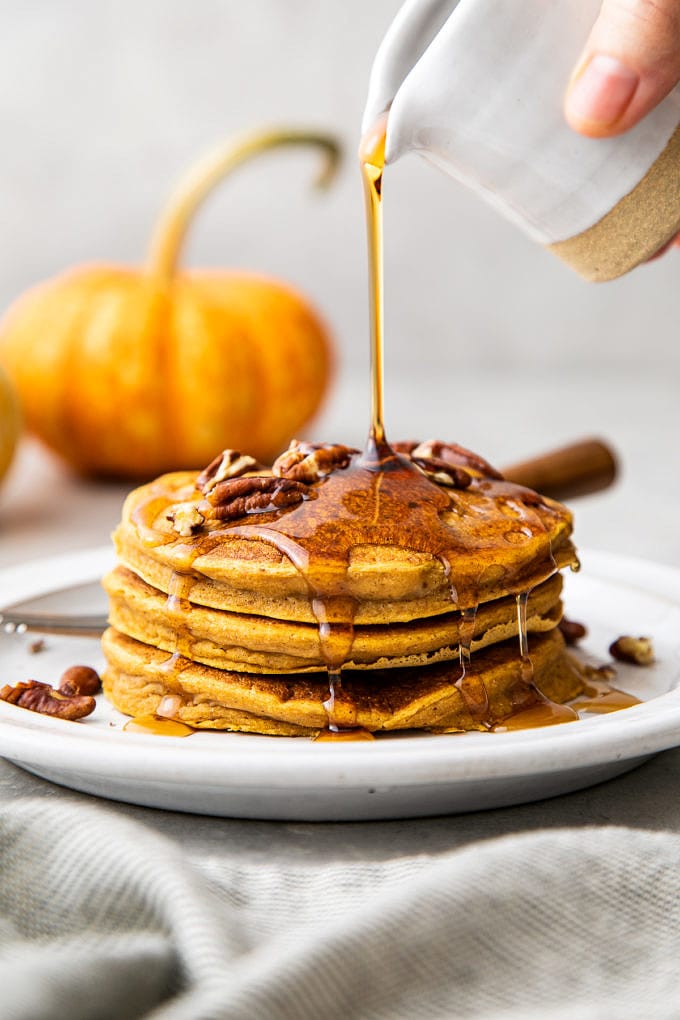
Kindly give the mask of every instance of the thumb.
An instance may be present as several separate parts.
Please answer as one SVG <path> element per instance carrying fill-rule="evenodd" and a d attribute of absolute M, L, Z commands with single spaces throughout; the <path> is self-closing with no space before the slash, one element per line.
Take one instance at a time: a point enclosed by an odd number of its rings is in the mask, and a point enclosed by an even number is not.
<path fill-rule="evenodd" d="M 565 112 L 568 123 L 577 131 L 591 137 L 606 137 L 619 134 L 631 128 L 662 100 L 680 80 L 680 0 L 604 0 L 600 13 L 570 82 L 565 101 Z"/>

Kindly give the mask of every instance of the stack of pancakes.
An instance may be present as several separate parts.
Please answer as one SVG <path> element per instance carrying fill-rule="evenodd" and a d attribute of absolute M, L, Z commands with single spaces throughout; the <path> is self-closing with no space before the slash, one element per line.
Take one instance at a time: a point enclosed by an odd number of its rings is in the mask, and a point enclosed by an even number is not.
<path fill-rule="evenodd" d="M 359 453 L 341 446 L 295 444 L 268 470 L 234 451 L 226 451 L 204 471 L 171 473 L 129 494 L 114 540 L 120 564 L 103 580 L 110 599 L 110 624 L 102 640 L 107 662 L 103 689 L 116 707 L 130 716 L 164 714 L 194 727 L 286 735 L 313 735 L 327 728 L 361 727 L 370 732 L 411 729 L 446 731 L 489 728 L 544 697 L 561 703 L 581 692 L 583 679 L 566 652 L 558 626 L 562 613 L 560 567 L 577 564 L 568 509 L 504 479 L 483 460 L 457 446 L 430 442 Z M 526 628 L 529 654 L 518 636 Z"/>

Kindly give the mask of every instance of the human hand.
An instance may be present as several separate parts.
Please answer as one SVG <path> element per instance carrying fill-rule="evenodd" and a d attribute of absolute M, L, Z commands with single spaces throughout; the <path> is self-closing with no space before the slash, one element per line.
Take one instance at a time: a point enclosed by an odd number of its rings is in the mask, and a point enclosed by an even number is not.
<path fill-rule="evenodd" d="M 632 128 L 666 96 L 680 80 L 680 0 L 603 0 L 601 11 L 571 78 L 565 100 L 565 116 L 571 127 L 588 137 L 599 138 L 615 136 Z M 674 244 L 680 246 L 680 234 L 661 251 Z"/>
<path fill-rule="evenodd" d="M 680 0 L 603 0 L 601 11 L 570 81 L 565 104 L 565 111 L 568 122 L 576 131 L 591 137 L 608 137 L 622 133 L 634 126 L 667 95 L 680 80 Z"/>

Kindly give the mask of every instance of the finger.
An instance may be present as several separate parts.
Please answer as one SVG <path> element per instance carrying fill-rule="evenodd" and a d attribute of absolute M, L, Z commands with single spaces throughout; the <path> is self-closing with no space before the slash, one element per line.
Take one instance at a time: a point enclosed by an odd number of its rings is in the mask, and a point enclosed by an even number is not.
<path fill-rule="evenodd" d="M 575 130 L 592 137 L 607 137 L 621 133 L 632 127 L 665 97 L 680 80 L 680 0 L 604 0 L 600 13 L 569 85 L 565 102 L 565 112 L 568 122 Z"/>

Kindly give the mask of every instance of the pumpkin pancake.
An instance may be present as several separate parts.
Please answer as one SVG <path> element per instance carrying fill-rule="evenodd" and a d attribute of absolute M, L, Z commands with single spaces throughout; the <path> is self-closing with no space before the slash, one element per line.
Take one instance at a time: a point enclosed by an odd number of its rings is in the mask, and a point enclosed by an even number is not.
<path fill-rule="evenodd" d="M 114 539 L 120 563 L 105 579 L 112 625 L 102 641 L 108 664 L 104 689 L 115 705 L 127 714 L 153 714 L 170 702 L 173 717 L 192 726 L 283 735 L 313 734 L 324 728 L 362 727 L 370 732 L 406 729 L 488 729 L 500 719 L 547 698 L 560 702 L 579 694 L 583 683 L 556 628 L 562 615 L 560 567 L 579 563 L 571 541 L 572 515 L 562 505 L 503 479 L 486 461 L 459 446 L 434 442 L 379 447 L 370 443 L 363 453 L 337 444 L 294 444 L 267 470 L 237 451 L 225 451 L 202 472 L 169 473 L 129 494 Z M 562 708 L 560 720 L 576 717 Z"/>
<path fill-rule="evenodd" d="M 125 568 L 119 566 L 104 578 L 103 584 L 110 597 L 110 622 L 120 632 L 172 654 L 178 648 L 191 659 L 221 669 L 269 673 L 326 671 L 318 625 L 286 621 L 207 608 L 184 600 L 168 607 L 168 598 Z M 394 666 L 414 666 L 459 658 L 461 613 L 449 614 L 389 625 L 355 625 L 351 657 L 345 664 L 346 669 L 376 669 Z M 471 652 L 518 634 L 516 599 L 507 597 L 481 605 L 475 615 Z M 563 615 L 559 595 L 563 581 L 558 573 L 532 590 L 528 600 L 526 623 L 528 633 L 552 630 Z"/>
<path fill-rule="evenodd" d="M 392 472 L 376 471 L 355 453 L 347 465 L 306 484 L 298 502 L 279 509 L 267 498 L 254 510 L 220 519 L 213 514 L 231 511 L 219 502 L 219 489 L 234 481 L 261 485 L 263 497 L 274 494 L 283 483 L 297 481 L 262 470 L 219 482 L 206 498 L 195 473 L 179 472 L 167 475 L 129 494 L 114 540 L 120 561 L 157 589 L 171 595 L 177 574 L 191 578 L 191 602 L 220 609 L 294 621 L 316 623 L 309 590 L 336 590 L 340 581 L 345 595 L 355 600 L 354 623 L 389 623 L 448 613 L 532 588 L 562 567 L 578 562 L 570 537 L 572 522 L 568 509 L 523 487 L 469 470 L 469 483 L 463 488 L 436 484 L 403 455 Z"/>
<path fill-rule="evenodd" d="M 195 728 L 237 730 L 275 735 L 313 735 L 326 727 L 328 720 L 323 704 L 328 695 L 328 683 L 322 675 L 262 675 L 215 669 L 181 657 L 168 668 L 168 654 L 108 628 L 102 642 L 109 666 L 103 676 L 104 691 L 116 708 L 129 715 L 154 715 L 164 698 L 176 698 L 172 717 Z M 347 723 L 373 732 L 412 729 L 447 730 L 487 729 L 469 710 L 458 665 L 444 664 L 415 669 L 388 669 L 369 674 L 344 671 L 339 713 L 345 704 Z M 515 640 L 481 650 L 474 657 L 474 679 L 483 683 L 488 697 L 488 718 L 500 720 L 512 714 L 526 694 Z M 560 703 L 576 696 L 584 685 L 578 666 L 566 653 L 560 632 L 555 630 L 531 638 L 529 646 L 535 684 L 547 698 Z"/>

